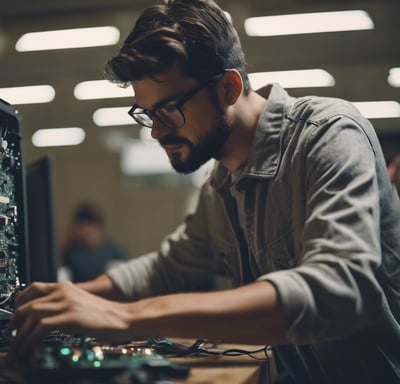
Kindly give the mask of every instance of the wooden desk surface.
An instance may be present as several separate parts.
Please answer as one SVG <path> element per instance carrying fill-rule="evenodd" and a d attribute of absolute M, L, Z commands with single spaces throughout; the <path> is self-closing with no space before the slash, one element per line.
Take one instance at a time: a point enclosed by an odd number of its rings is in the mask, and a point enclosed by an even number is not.
<path fill-rule="evenodd" d="M 177 383 L 194 384 L 251 384 L 270 383 L 276 376 L 276 369 L 274 359 L 271 351 L 268 351 L 266 357 L 263 351 L 254 355 L 258 359 L 255 359 L 247 355 L 233 356 L 226 356 L 222 355 L 216 356 L 198 356 L 177 358 L 172 359 L 178 363 L 187 365 L 191 368 L 188 379 L 177 381 Z M 249 351 L 260 349 L 263 346 L 222 344 L 217 346 L 219 350 L 226 350 L 234 348 Z"/>
<path fill-rule="evenodd" d="M 176 380 L 175 383 L 194 384 L 243 384 L 252 384 L 269 383 L 265 379 L 268 375 L 268 366 L 265 362 L 261 363 L 261 362 L 250 364 L 241 364 L 227 363 L 220 364 L 214 361 L 202 364 L 198 364 L 193 358 L 191 362 L 187 362 L 185 358 L 180 358 L 177 362 L 190 366 L 190 372 L 187 379 L 180 380 Z"/>

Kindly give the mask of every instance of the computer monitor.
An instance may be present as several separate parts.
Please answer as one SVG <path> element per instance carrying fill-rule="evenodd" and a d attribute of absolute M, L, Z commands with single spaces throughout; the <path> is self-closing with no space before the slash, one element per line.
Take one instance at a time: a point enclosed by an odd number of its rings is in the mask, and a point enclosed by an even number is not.
<path fill-rule="evenodd" d="M 30 282 L 36 281 L 49 282 L 57 281 L 57 275 L 59 263 L 58 248 L 55 231 L 55 221 L 53 191 L 53 160 L 51 156 L 45 156 L 27 165 L 26 170 L 27 219 L 27 223 L 30 267 Z"/>

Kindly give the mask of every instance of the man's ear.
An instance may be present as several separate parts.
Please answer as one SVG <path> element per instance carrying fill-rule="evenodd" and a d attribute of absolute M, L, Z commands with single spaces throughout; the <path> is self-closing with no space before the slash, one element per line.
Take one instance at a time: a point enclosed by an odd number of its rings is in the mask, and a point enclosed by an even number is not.
<path fill-rule="evenodd" d="M 240 73 L 236 69 L 232 69 L 227 72 L 224 76 L 222 80 L 222 92 L 221 97 L 226 106 L 235 104 L 242 91 L 243 87 L 243 82 Z"/>

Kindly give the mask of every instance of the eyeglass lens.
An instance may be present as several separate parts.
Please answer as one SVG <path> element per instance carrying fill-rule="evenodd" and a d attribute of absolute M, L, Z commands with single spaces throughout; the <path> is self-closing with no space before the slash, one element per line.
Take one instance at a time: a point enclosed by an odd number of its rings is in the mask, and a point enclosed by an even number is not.
<path fill-rule="evenodd" d="M 132 116 L 140 125 L 151 128 L 153 127 L 153 118 L 156 118 L 162 123 L 168 127 L 173 128 L 177 128 L 183 125 L 185 121 L 183 116 L 178 107 L 166 106 L 158 109 L 154 111 L 154 115 L 149 116 L 149 112 L 142 109 L 138 108 L 133 111 Z"/>

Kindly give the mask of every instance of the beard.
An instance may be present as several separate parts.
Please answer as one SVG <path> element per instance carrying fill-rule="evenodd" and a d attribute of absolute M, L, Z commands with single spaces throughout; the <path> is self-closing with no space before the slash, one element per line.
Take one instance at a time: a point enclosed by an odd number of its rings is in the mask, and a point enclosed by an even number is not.
<path fill-rule="evenodd" d="M 231 133 L 231 127 L 227 122 L 225 116 L 222 115 L 215 123 L 215 129 L 202 139 L 202 141 L 197 144 L 193 144 L 189 139 L 173 137 L 172 135 L 162 139 L 159 143 L 164 144 L 170 143 L 179 144 L 186 144 L 189 148 L 189 153 L 187 159 L 182 159 L 182 154 L 178 152 L 170 154 L 169 158 L 172 166 L 177 173 L 189 174 L 197 170 L 208 161 L 213 158 L 217 158 L 229 137 Z"/>

